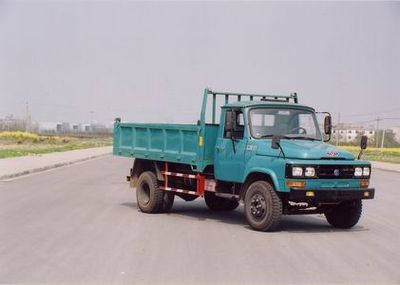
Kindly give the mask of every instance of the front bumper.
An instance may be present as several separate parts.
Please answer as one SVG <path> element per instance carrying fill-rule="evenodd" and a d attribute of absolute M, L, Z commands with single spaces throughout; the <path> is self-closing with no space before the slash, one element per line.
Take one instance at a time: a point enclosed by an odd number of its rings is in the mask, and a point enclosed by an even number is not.
<path fill-rule="evenodd" d="M 336 202 L 348 200 L 367 199 L 374 199 L 375 188 L 367 188 L 363 189 L 357 188 L 350 188 L 330 190 L 323 190 L 319 189 L 317 190 L 313 189 L 295 188 L 291 188 L 291 190 L 288 194 L 288 200 L 295 202 Z"/>

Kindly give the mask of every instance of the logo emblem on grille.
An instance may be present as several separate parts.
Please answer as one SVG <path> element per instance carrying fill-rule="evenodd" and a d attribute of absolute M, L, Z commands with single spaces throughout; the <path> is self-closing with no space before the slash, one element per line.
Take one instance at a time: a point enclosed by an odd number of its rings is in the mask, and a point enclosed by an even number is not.
<path fill-rule="evenodd" d="M 338 156 L 338 152 L 328 152 L 327 155 L 331 157 L 335 157 Z"/>
<path fill-rule="evenodd" d="M 336 177 L 340 175 L 340 173 L 339 169 L 335 169 L 333 173 L 335 175 L 333 176 L 337 176 Z"/>

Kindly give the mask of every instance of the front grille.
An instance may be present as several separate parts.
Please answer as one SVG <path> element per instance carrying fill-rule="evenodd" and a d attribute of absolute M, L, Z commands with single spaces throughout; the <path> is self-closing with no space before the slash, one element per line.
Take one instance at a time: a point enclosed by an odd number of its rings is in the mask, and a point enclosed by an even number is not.
<path fill-rule="evenodd" d="M 360 179 L 366 179 L 370 177 L 359 176 L 361 177 L 354 177 L 354 171 L 355 167 L 366 167 L 362 165 L 319 165 L 311 164 L 307 165 L 297 164 L 286 164 L 285 174 L 285 178 L 294 179 L 351 179 L 355 178 Z M 297 177 L 292 176 L 292 167 L 299 167 L 303 168 L 303 176 L 295 176 Z M 305 169 L 309 166 L 315 168 L 315 176 L 311 177 L 306 177 L 304 173 Z M 370 166 L 365 165 L 369 168 Z"/>
<path fill-rule="evenodd" d="M 340 179 L 340 178 L 344 179 L 349 178 L 353 178 L 354 172 L 354 166 L 344 165 L 319 165 L 316 170 L 317 174 L 318 177 L 322 179 L 331 179 L 329 178 L 336 179 Z"/>

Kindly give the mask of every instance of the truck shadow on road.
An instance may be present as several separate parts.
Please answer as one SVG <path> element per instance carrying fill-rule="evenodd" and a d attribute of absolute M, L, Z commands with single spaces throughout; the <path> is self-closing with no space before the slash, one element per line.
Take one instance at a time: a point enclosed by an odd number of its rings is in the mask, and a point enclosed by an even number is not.
<path fill-rule="evenodd" d="M 205 222 L 217 222 L 234 225 L 241 226 L 246 229 L 252 230 L 248 224 L 244 215 L 242 206 L 233 211 L 227 212 L 215 212 L 211 211 L 202 203 L 176 203 L 170 213 L 161 213 L 155 215 L 167 215 L 173 217 L 177 217 L 181 219 L 188 219 Z M 312 233 L 347 232 L 363 232 L 368 231 L 368 229 L 358 225 L 351 229 L 336 229 L 331 227 L 326 221 L 323 215 L 295 215 L 291 216 L 283 216 L 280 224 L 276 232 L 305 233 L 303 234 Z M 125 206 L 140 211 L 135 201 L 130 203 L 122 203 L 121 206 Z"/>

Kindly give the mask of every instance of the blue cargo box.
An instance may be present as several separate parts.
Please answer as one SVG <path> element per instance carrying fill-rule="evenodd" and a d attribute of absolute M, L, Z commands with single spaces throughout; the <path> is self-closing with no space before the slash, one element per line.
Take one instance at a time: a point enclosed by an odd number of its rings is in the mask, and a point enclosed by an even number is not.
<path fill-rule="evenodd" d="M 201 126 L 188 124 L 158 124 L 136 123 L 127 123 L 116 121 L 114 126 L 113 151 L 113 155 L 146 159 L 158 161 L 162 161 L 180 163 L 192 165 L 194 171 L 203 171 L 206 166 L 213 164 L 214 150 L 218 129 L 218 125 L 206 125 L 204 135 L 201 135 Z"/>

